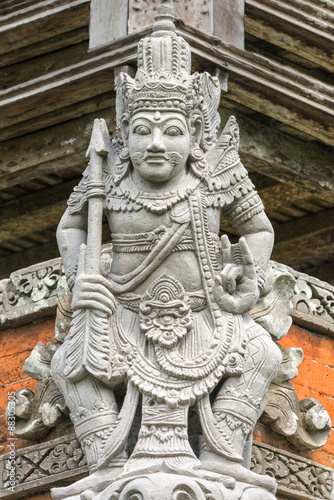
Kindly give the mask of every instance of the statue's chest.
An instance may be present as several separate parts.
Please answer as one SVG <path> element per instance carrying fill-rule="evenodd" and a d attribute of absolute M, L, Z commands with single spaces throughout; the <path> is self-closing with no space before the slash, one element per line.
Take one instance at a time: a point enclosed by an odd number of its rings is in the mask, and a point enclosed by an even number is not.
<path fill-rule="evenodd" d="M 108 211 L 107 216 L 111 233 L 123 233 L 127 234 L 142 233 L 156 230 L 159 226 L 169 227 L 172 225 L 173 219 L 172 211 L 169 210 L 161 214 L 152 213 L 144 209 L 136 211 L 126 211 L 124 212 Z M 220 210 L 211 207 L 206 209 L 206 220 L 210 233 L 219 234 L 220 218 Z M 189 214 L 189 220 L 191 217 L 190 212 Z"/>
<path fill-rule="evenodd" d="M 160 214 L 156 214 L 149 212 L 144 209 L 138 211 L 118 212 L 110 211 L 107 215 L 108 220 L 111 231 L 111 233 L 122 233 L 126 234 L 141 233 L 153 231 L 160 226 L 170 227 L 172 223 L 170 211 Z"/>

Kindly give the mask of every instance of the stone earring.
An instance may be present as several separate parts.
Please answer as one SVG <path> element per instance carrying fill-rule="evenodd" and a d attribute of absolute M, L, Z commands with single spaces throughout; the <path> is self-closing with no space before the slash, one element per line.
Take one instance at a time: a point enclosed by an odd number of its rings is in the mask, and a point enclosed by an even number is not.
<path fill-rule="evenodd" d="M 195 143 L 194 147 L 191 149 L 189 157 L 191 161 L 195 162 L 199 162 L 203 160 L 204 158 L 204 153 L 197 143 Z"/>
<path fill-rule="evenodd" d="M 123 147 L 120 151 L 119 154 L 120 159 L 124 162 L 129 160 L 130 159 L 130 155 L 129 150 L 127 147 Z"/>
<path fill-rule="evenodd" d="M 204 153 L 197 143 L 196 142 L 194 146 L 191 150 L 189 156 L 190 164 L 190 168 L 196 177 L 204 179 L 207 174 L 208 174 L 209 170 L 209 166 L 204 157 Z"/>

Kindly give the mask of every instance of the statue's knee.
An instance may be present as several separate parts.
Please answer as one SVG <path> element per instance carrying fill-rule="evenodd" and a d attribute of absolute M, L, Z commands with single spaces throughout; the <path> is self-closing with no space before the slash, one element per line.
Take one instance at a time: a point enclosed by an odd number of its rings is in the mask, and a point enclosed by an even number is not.
<path fill-rule="evenodd" d="M 258 365 L 262 374 L 266 377 L 273 378 L 281 365 L 282 361 L 282 355 L 280 350 L 276 343 L 267 335 L 262 335 L 252 340 L 252 344 L 257 352 L 257 356 L 261 356 L 262 363 L 258 357 L 259 364 Z"/>
<path fill-rule="evenodd" d="M 276 343 L 269 338 L 267 337 L 268 346 L 267 351 L 267 356 L 268 364 L 271 365 L 272 369 L 276 374 L 282 363 L 282 355 L 281 351 Z"/>

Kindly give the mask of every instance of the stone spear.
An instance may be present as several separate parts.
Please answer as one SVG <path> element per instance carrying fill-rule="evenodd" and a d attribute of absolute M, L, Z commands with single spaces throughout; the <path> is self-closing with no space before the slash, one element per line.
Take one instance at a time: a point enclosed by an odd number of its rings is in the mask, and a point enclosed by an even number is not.
<path fill-rule="evenodd" d="M 74 309 L 70 331 L 66 340 L 67 348 L 65 375 L 74 382 L 81 380 L 89 373 L 98 378 L 105 381 L 109 380 L 111 374 L 110 353 L 110 336 L 111 320 L 108 315 L 95 309 L 92 304 L 91 308 Z M 89 180 L 86 192 L 88 203 L 87 245 L 81 245 L 78 267 L 77 280 L 82 274 L 89 275 L 100 275 L 100 260 L 102 240 L 102 226 L 103 202 L 105 195 L 105 190 L 103 180 L 103 162 L 109 151 L 108 145 L 110 141 L 107 126 L 103 119 L 95 119 L 91 139 L 86 156 L 90 158 L 89 165 Z"/>

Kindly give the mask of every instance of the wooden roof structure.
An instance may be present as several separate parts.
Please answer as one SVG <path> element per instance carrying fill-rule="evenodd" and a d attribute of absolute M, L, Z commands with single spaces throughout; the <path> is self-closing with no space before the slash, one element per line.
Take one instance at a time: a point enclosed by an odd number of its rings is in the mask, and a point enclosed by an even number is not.
<path fill-rule="evenodd" d="M 0 142 L 0 278 L 8 277 L 11 271 L 59 256 L 55 239 L 55 231 L 72 189 L 79 181 L 86 164 L 85 155 L 94 118 L 104 117 L 107 121 L 111 134 L 115 134 L 115 111 L 114 72 L 124 66 L 135 66 L 138 41 L 150 31 L 150 25 L 140 25 L 140 5 L 155 4 L 146 0 L 118 0 L 117 15 L 112 11 L 102 19 L 103 8 L 116 2 L 104 0 L 2 0 L 0 7 Z M 276 233 L 273 259 L 329 282 L 334 282 L 334 95 L 333 79 L 334 59 L 334 2 L 330 0 L 246 0 L 242 40 L 223 37 L 218 24 L 223 22 L 218 11 L 212 13 L 213 27 L 209 33 L 194 23 L 178 20 L 177 29 L 192 47 L 193 68 L 218 72 L 226 88 L 221 100 L 222 123 L 232 114 L 237 117 L 241 134 L 240 155 L 263 201 Z M 235 231 L 222 219 L 222 229 L 234 239 Z M 223 0 L 216 0 L 213 5 L 221 4 Z M 110 236 L 105 228 L 105 241 Z M 108 19 L 108 30 L 103 29 Z"/>

